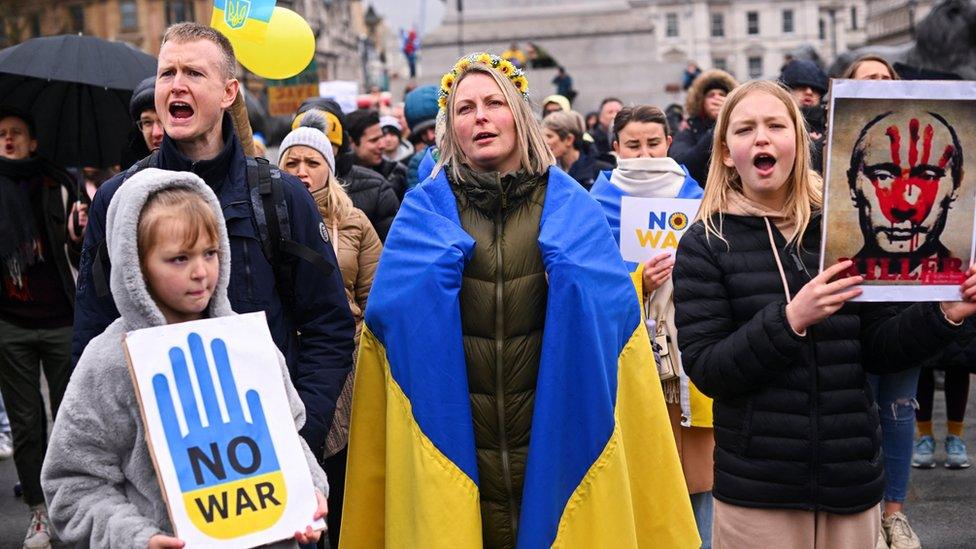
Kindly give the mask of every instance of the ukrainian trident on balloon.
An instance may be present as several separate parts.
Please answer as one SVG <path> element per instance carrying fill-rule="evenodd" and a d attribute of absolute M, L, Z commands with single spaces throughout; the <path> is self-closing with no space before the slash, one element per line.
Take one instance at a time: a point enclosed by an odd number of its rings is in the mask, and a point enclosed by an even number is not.
<path fill-rule="evenodd" d="M 148 443 L 175 533 L 191 547 L 253 547 L 289 538 L 307 526 L 317 507 L 311 475 L 294 423 L 275 346 L 262 312 L 180 323 L 127 333 L 125 343 L 129 369 L 136 387 Z M 325 528 L 321 519 L 312 528 Z"/>

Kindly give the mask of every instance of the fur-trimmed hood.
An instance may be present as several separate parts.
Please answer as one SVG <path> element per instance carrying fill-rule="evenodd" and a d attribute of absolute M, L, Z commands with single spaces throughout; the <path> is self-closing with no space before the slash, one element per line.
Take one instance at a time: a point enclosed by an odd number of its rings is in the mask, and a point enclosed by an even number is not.
<path fill-rule="evenodd" d="M 115 195 L 108 209 L 106 219 L 106 238 L 109 255 L 113 266 L 110 278 L 110 285 L 116 305 L 128 330 L 134 330 L 163 325 L 167 323 L 162 313 L 150 294 L 140 266 L 137 241 L 139 219 L 145 203 L 152 194 L 169 188 L 186 188 L 200 195 L 215 213 L 218 224 L 220 269 L 217 284 L 207 310 L 209 318 L 233 314 L 227 295 L 230 273 L 230 247 L 220 204 L 214 193 L 199 176 L 189 172 L 176 172 L 150 168 L 141 171 L 129 178 Z"/>
<path fill-rule="evenodd" d="M 685 114 L 687 118 L 695 118 L 701 116 L 703 112 L 703 103 L 706 91 L 715 87 L 723 87 L 728 94 L 739 85 L 738 81 L 730 74 L 722 70 L 715 69 L 704 72 L 697 77 L 689 88 L 685 103 Z"/>

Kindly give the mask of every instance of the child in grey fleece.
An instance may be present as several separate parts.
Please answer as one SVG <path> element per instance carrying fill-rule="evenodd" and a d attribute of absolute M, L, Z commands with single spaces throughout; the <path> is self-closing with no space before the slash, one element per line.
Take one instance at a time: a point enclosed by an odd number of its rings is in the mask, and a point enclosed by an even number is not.
<path fill-rule="evenodd" d="M 53 429 L 41 479 L 52 522 L 61 539 L 81 547 L 111 548 L 122 547 L 147 548 L 153 535 L 172 535 L 172 528 L 147 445 L 137 400 L 124 355 L 122 341 L 126 332 L 168 323 L 150 292 L 140 262 L 137 235 L 140 216 L 151 195 L 164 189 L 185 188 L 199 194 L 216 215 L 219 238 L 217 281 L 203 318 L 233 315 L 227 296 L 230 268 L 230 249 L 221 207 L 215 195 L 200 178 L 191 173 L 146 169 L 131 177 L 116 194 L 108 210 L 106 235 L 111 264 L 111 291 L 122 316 L 88 344 L 73 374 Z M 280 368 L 297 430 L 305 421 L 305 409 L 292 384 L 283 356 L 278 352 Z M 327 479 L 305 442 L 301 441 L 316 489 L 327 497 Z M 295 547 L 293 539 L 279 545 Z"/>

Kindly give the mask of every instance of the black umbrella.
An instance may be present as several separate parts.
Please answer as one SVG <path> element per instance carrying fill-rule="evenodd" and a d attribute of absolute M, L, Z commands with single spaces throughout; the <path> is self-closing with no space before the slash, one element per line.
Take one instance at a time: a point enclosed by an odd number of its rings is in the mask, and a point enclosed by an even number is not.
<path fill-rule="evenodd" d="M 40 152 L 62 166 L 90 166 L 103 168 L 118 164 L 132 124 L 128 109 L 131 92 L 141 80 L 156 73 L 156 59 L 123 42 L 110 42 L 94 37 L 75 35 L 63 35 L 32 39 L 0 51 L 0 105 L 13 106 L 30 113 L 34 118 Z"/>

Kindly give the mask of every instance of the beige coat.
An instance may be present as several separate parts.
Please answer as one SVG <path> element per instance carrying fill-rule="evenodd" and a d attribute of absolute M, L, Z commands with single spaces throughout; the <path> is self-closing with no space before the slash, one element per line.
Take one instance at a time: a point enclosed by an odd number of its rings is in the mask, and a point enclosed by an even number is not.
<path fill-rule="evenodd" d="M 382 245 L 375 230 L 364 213 L 358 209 L 354 209 L 337 227 L 327 221 L 325 225 L 330 242 L 335 250 L 343 280 L 347 300 L 356 322 L 356 339 L 357 349 L 367 302 L 382 249 Z M 338 400 L 331 428 L 327 437 L 324 458 L 333 455 L 346 446 L 348 439 L 349 417 L 351 409 L 352 389 L 355 367 L 347 378 Z M 322 211 L 321 202 L 317 201 L 320 205 L 320 213 L 327 219 L 326 212 Z"/>
<path fill-rule="evenodd" d="M 354 209 L 338 226 L 338 248 L 336 252 L 348 303 L 357 325 L 357 339 L 360 332 L 367 300 L 372 284 L 382 249 L 382 245 L 375 230 L 363 212 L 358 209 Z M 332 223 L 326 221 L 326 227 L 329 232 L 330 241 L 335 238 L 336 230 Z M 335 243 L 332 248 L 336 250 Z"/>

